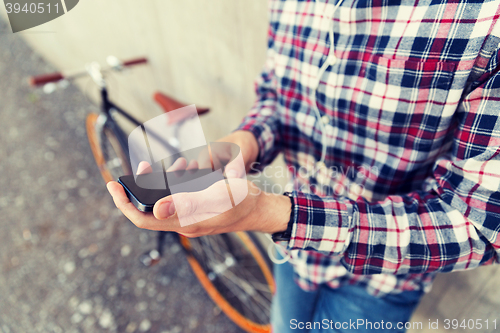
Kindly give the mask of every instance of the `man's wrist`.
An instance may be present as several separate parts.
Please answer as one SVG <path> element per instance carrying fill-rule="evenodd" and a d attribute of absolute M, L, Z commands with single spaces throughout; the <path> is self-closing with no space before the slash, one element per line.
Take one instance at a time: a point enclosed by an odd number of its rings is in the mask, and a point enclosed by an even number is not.
<path fill-rule="evenodd" d="M 260 150 L 257 139 L 254 134 L 250 131 L 242 130 L 234 132 L 240 134 L 240 139 L 245 143 L 241 145 L 249 150 L 245 153 L 245 164 L 247 172 L 249 171 L 252 164 L 257 161 L 259 154 L 259 150 Z"/>
<path fill-rule="evenodd" d="M 288 219 L 287 228 L 284 230 L 276 232 L 272 234 L 272 238 L 274 242 L 281 242 L 279 241 L 289 242 L 291 238 L 293 226 L 293 216 L 294 204 L 294 200 L 291 193 L 289 192 L 285 192 L 284 195 L 289 201 L 290 203 L 290 214 Z"/>
<path fill-rule="evenodd" d="M 229 141 L 237 144 L 240 148 L 243 155 L 245 165 L 247 173 L 249 171 L 252 164 L 257 161 L 259 153 L 259 147 L 257 139 L 254 134 L 250 131 L 244 130 L 237 130 L 232 133 L 228 136 L 219 141 Z"/>
<path fill-rule="evenodd" d="M 292 205 L 289 197 L 282 195 L 269 194 L 262 191 L 261 196 L 261 203 L 263 207 L 263 213 L 268 217 L 264 219 L 266 222 L 261 231 L 267 233 L 273 234 L 278 232 L 282 232 L 287 230 L 290 220 L 291 213 L 292 209 Z"/>

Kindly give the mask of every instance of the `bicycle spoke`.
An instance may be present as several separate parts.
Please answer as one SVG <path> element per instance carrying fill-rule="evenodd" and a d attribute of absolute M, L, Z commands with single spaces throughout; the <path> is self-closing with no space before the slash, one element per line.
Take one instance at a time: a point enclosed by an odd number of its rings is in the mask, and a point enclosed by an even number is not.
<path fill-rule="evenodd" d="M 258 302 L 263 307 L 252 307 L 253 304 L 258 305 L 254 302 L 249 302 L 249 296 L 245 293 L 241 293 L 239 288 L 238 284 L 233 283 L 225 285 L 227 286 L 231 286 L 230 290 L 232 290 L 234 295 L 240 300 L 242 305 L 245 305 L 246 308 L 251 311 L 251 314 L 255 315 L 261 320 L 267 320 L 269 311 L 270 311 L 270 306 L 264 302 Z M 245 314 L 248 316 L 248 313 Z M 223 276 L 227 278 L 227 276 Z M 235 281 L 230 281 L 233 282 Z"/>
<path fill-rule="evenodd" d="M 263 292 L 265 292 L 269 291 L 269 287 L 266 285 L 260 283 L 256 284 L 252 284 L 248 283 L 248 281 L 239 277 L 235 275 L 230 271 L 226 271 L 228 272 L 225 272 L 224 276 L 232 281 L 235 285 L 239 286 L 249 294 L 253 296 L 254 294 L 259 295 L 261 295 L 257 292 L 255 292 L 255 290 L 259 290 Z M 257 298 L 263 299 L 262 298 L 257 296 Z M 263 306 L 265 306 L 264 303 Z"/>
<path fill-rule="evenodd" d="M 244 242 L 237 236 L 233 234 L 208 236 L 190 240 L 192 254 L 196 256 L 197 260 L 202 266 L 209 278 L 219 291 L 235 309 L 245 317 L 255 322 L 264 324 L 269 322 L 270 305 L 272 296 L 270 287 L 263 273 L 261 268 Z"/>

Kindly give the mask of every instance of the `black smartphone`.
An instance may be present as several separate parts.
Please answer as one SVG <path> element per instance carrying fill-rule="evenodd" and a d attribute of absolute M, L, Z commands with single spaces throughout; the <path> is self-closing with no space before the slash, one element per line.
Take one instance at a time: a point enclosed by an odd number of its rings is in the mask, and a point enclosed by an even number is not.
<path fill-rule="evenodd" d="M 194 192 L 204 190 L 216 182 L 222 180 L 220 173 L 215 172 L 211 169 L 195 169 L 191 170 L 186 170 L 163 173 L 164 172 L 156 172 L 134 176 L 128 175 L 119 177 L 118 181 L 124 188 L 127 195 L 130 200 L 139 211 L 146 212 L 152 212 L 154 205 L 158 200 L 167 196 L 171 195 L 170 186 L 178 185 L 182 185 L 182 192 Z M 165 183 L 167 188 L 159 189 L 153 189 L 164 187 Z M 196 179 L 200 181 L 191 182 Z"/>

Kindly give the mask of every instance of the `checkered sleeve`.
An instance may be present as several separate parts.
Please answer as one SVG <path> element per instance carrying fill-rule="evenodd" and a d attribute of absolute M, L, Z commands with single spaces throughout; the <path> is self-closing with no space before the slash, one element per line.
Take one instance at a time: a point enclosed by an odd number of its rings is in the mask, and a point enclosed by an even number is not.
<path fill-rule="evenodd" d="M 321 198 L 311 194 L 294 192 L 293 230 L 289 248 L 311 250 L 334 256 L 342 256 L 342 262 L 349 271 L 356 274 L 376 274 L 381 273 L 402 274 L 438 271 L 444 272 L 474 268 L 481 265 L 500 261 L 500 119 L 500 80 L 498 51 L 490 62 L 491 72 L 476 83 L 474 88 L 464 96 L 456 112 L 456 126 L 451 133 L 453 137 L 449 151 L 436 160 L 426 190 L 412 192 L 405 195 L 391 195 L 380 201 Z"/>
<path fill-rule="evenodd" d="M 265 65 L 261 73 L 258 77 L 255 83 L 257 99 L 252 108 L 236 130 L 244 130 L 252 132 L 256 138 L 259 146 L 259 154 L 256 163 L 252 166 L 252 170 L 261 170 L 267 165 L 273 161 L 280 151 L 280 116 L 277 109 L 276 79 L 274 73 L 274 52 L 273 48 L 274 38 L 273 26 L 271 25 L 269 31 L 268 44 L 268 48 Z"/>

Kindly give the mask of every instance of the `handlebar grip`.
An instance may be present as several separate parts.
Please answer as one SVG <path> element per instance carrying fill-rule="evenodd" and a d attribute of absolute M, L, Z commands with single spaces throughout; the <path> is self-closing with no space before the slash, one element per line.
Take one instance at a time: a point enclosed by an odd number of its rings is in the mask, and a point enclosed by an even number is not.
<path fill-rule="evenodd" d="M 131 66 L 140 64 L 144 64 L 148 62 L 148 59 L 146 58 L 135 58 L 137 59 L 132 59 L 125 61 L 123 61 L 123 66 L 128 67 L 126 66 Z"/>
<path fill-rule="evenodd" d="M 29 80 L 30 85 L 35 86 L 37 86 L 52 82 L 56 82 L 61 80 L 65 78 L 64 77 L 61 73 L 57 72 L 59 73 L 54 73 L 41 75 L 32 77 Z"/>

